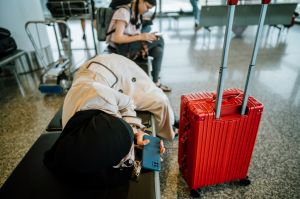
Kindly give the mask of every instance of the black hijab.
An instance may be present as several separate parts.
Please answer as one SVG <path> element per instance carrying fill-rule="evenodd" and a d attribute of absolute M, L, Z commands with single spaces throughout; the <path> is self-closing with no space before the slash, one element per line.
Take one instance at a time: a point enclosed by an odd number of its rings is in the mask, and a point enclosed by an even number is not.
<path fill-rule="evenodd" d="M 69 120 L 58 139 L 51 149 L 45 153 L 44 163 L 47 167 L 56 172 L 65 176 L 97 177 L 106 184 L 112 178 L 111 175 L 112 170 L 119 170 L 111 168 L 118 164 L 122 158 L 128 154 L 132 145 L 134 138 L 133 130 L 129 124 L 122 119 L 113 116 L 98 110 L 88 110 L 84 111 L 79 111 Z"/>

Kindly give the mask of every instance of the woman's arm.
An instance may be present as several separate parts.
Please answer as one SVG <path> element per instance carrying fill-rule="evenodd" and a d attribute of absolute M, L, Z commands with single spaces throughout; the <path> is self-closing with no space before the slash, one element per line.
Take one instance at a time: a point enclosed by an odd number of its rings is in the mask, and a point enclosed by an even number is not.
<path fill-rule="evenodd" d="M 158 39 L 157 38 L 153 33 L 141 33 L 136 35 L 128 36 L 130 35 L 125 35 L 124 33 L 126 26 L 126 22 L 122 20 L 116 20 L 115 29 L 115 31 L 113 35 L 112 36 L 111 41 L 118 44 L 129 43 L 137 41 L 146 41 L 150 42 Z"/>

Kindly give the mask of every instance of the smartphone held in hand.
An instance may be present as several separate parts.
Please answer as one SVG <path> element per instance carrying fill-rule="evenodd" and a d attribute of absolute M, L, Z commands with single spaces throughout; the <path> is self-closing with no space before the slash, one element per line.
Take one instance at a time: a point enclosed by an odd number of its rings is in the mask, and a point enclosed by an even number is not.
<path fill-rule="evenodd" d="M 160 171 L 161 164 L 160 157 L 160 140 L 159 138 L 147 135 L 144 135 L 143 140 L 147 139 L 151 141 L 146 145 L 144 146 L 142 156 L 143 154 L 142 161 L 142 166 L 143 168 L 158 171 Z"/>

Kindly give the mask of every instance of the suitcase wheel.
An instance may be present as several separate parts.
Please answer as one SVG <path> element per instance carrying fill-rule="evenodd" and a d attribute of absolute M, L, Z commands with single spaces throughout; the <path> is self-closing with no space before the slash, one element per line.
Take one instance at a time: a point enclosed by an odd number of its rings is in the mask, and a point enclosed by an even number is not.
<path fill-rule="evenodd" d="M 248 177 L 248 175 L 246 178 L 242 179 L 239 180 L 238 183 L 240 186 L 247 186 L 251 184 L 251 182 Z"/>
<path fill-rule="evenodd" d="M 192 189 L 190 192 L 190 196 L 194 198 L 199 198 L 200 196 L 200 194 L 198 190 L 196 190 Z"/>

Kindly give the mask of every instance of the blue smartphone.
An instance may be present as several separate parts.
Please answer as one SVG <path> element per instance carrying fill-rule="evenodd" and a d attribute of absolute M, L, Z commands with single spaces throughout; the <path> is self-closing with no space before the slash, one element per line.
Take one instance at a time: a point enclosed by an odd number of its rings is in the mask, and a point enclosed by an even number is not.
<path fill-rule="evenodd" d="M 160 155 L 160 140 L 159 138 L 147 135 L 144 135 L 143 140 L 147 139 L 151 141 L 146 145 L 144 146 L 142 156 L 142 168 L 158 171 L 160 171 L 161 166 Z"/>

